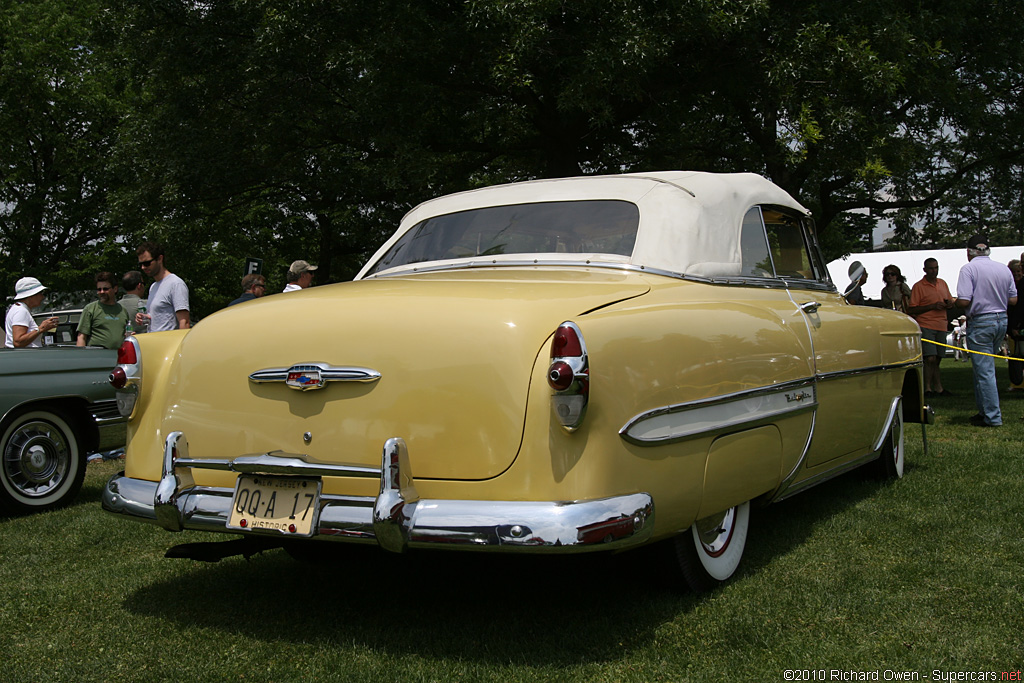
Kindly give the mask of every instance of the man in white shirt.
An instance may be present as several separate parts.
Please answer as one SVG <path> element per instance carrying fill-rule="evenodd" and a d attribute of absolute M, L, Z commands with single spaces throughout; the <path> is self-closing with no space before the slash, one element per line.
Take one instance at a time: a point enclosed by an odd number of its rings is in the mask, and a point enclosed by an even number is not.
<path fill-rule="evenodd" d="M 309 264 L 306 260 L 296 260 L 291 265 L 287 274 L 287 279 L 288 283 L 282 292 L 298 291 L 310 287 L 314 276 L 313 271 L 317 270 L 317 266 Z"/>
<path fill-rule="evenodd" d="M 153 242 L 143 242 L 137 250 L 139 268 L 142 272 L 152 277 L 154 281 L 150 288 L 147 313 L 136 313 L 136 325 L 148 325 L 149 332 L 156 332 L 190 328 L 189 291 L 183 280 L 169 271 L 164 265 L 164 251 L 162 246 Z"/>

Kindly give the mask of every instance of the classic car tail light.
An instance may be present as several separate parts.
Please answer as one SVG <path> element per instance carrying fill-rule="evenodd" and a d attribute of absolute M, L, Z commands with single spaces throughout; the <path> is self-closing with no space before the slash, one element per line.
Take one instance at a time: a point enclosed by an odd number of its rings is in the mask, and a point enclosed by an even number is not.
<path fill-rule="evenodd" d="M 555 414 L 561 425 L 571 432 L 582 424 L 589 399 L 589 364 L 581 330 L 573 322 L 564 322 L 554 333 L 551 349 L 551 364 L 548 370 L 548 383 L 554 391 L 552 395 L 552 405 Z"/>
<path fill-rule="evenodd" d="M 548 379 L 550 386 L 557 391 L 565 391 L 570 387 L 575 378 L 573 371 L 569 364 L 563 361 L 556 361 L 550 366 Z"/>
<path fill-rule="evenodd" d="M 117 354 L 117 364 L 136 365 L 138 356 L 136 345 L 131 339 L 126 339 L 119 348 Z"/>
<path fill-rule="evenodd" d="M 118 350 L 117 357 L 118 364 L 111 372 L 109 376 L 109 382 L 116 390 L 115 395 L 119 412 L 122 416 L 129 417 L 133 412 L 138 396 L 139 383 L 141 379 L 141 355 L 137 340 L 133 337 L 128 337 Z"/>
<path fill-rule="evenodd" d="M 116 389 L 121 389 L 127 384 L 127 375 L 122 367 L 119 366 L 114 368 L 109 377 L 109 382 Z"/>
<path fill-rule="evenodd" d="M 578 357 L 583 356 L 583 346 L 580 333 L 577 327 L 571 323 L 565 323 L 556 330 L 553 338 L 551 358 L 567 356 Z"/>

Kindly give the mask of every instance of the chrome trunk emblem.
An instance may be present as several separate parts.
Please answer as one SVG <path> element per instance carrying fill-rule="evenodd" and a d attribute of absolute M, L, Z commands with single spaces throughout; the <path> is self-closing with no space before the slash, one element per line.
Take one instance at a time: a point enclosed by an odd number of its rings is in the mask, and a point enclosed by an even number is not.
<path fill-rule="evenodd" d="M 372 382 L 379 380 L 381 376 L 379 372 L 368 368 L 358 367 L 335 367 L 323 363 L 314 362 L 297 364 L 287 368 L 275 368 L 260 370 L 249 375 L 249 380 L 254 383 L 283 382 L 290 388 L 302 391 L 314 390 L 323 388 L 327 382 L 339 381 Z"/>
<path fill-rule="evenodd" d="M 325 384 L 325 380 L 323 380 L 319 367 L 313 366 L 294 366 L 289 368 L 285 382 L 287 386 L 304 391 L 318 389 L 322 388 Z"/>

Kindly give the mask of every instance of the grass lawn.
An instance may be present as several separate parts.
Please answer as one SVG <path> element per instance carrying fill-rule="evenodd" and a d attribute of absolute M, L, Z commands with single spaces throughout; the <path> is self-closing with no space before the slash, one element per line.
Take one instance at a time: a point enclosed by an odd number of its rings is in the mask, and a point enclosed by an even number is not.
<path fill-rule="evenodd" d="M 330 567 L 295 562 L 281 550 L 211 564 L 162 558 L 166 547 L 188 541 L 212 540 L 209 534 L 177 534 L 110 516 L 99 509 L 100 488 L 122 463 L 90 464 L 85 490 L 72 508 L 28 517 L 0 517 L 0 681 L 519 681 L 792 681 L 786 670 L 805 670 L 803 680 L 859 680 L 833 677 L 833 670 L 864 672 L 892 681 L 895 672 L 916 672 L 921 680 L 956 680 L 956 672 L 994 672 L 998 681 L 1024 665 L 1024 393 L 1003 393 L 1004 428 L 979 430 L 966 424 L 974 409 L 968 363 L 943 362 L 943 378 L 956 397 L 933 399 L 938 421 L 928 429 L 929 453 L 923 454 L 920 425 L 907 426 L 908 463 L 905 479 L 885 485 L 856 472 L 754 513 L 745 559 L 735 580 L 710 595 L 693 596 L 669 582 L 657 552 L 546 558 L 413 552 L 400 558 L 372 548 L 353 548 Z M 999 368 L 1002 389 L 1007 385 L 1005 366 Z"/>

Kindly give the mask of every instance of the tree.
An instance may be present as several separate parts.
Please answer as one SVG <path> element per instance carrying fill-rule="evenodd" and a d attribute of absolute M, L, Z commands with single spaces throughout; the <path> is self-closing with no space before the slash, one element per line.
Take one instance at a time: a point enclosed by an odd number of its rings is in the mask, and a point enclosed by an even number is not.
<path fill-rule="evenodd" d="M 107 192 L 116 182 L 105 164 L 115 141 L 120 112 L 116 67 L 93 51 L 91 38 L 101 5 L 93 1 L 71 2 L 53 0 L 46 2 L 3 2 L 0 6 L 0 250 L 0 281 L 12 292 L 14 279 L 26 274 L 36 275 L 49 286 L 82 289 L 90 286 L 92 273 L 107 268 L 116 240 L 105 221 Z"/>
<path fill-rule="evenodd" d="M 115 5 L 121 28 L 116 40 L 131 67 L 134 98 L 115 158 L 138 176 L 116 194 L 114 217 L 138 216 L 146 230 L 187 235 L 190 245 L 262 251 L 277 269 L 299 256 L 320 263 L 325 280 L 349 277 L 407 208 L 429 196 L 489 183 L 549 176 L 671 168 L 762 172 L 814 210 L 828 256 L 866 247 L 876 219 L 897 210 L 906 230 L 916 225 L 915 210 L 938 210 L 974 177 L 1021 165 L 1023 29 L 1011 4 L 979 0 L 920 2 L 894 1 L 769 3 L 763 0 L 574 0 L 394 0 L 288 3 L 267 0 L 209 3 L 159 0 Z M 1010 192 L 992 191 L 986 203 L 1011 202 Z"/>

